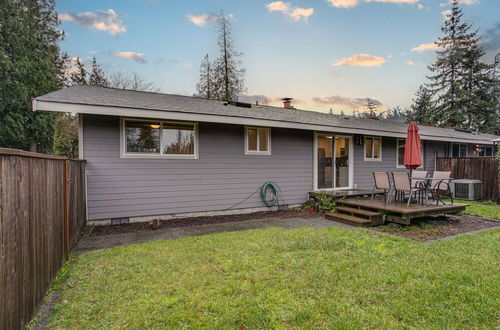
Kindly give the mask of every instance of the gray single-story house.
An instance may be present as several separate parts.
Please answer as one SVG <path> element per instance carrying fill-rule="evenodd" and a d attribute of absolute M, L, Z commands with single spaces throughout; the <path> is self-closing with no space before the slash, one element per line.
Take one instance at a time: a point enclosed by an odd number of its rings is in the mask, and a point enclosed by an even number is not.
<path fill-rule="evenodd" d="M 358 118 L 295 109 L 286 101 L 284 107 L 263 106 L 245 103 L 230 103 L 193 97 L 88 86 L 73 86 L 33 99 L 34 111 L 78 112 L 80 121 L 79 136 L 80 158 L 86 159 L 87 191 L 87 218 L 90 224 L 144 221 L 177 217 L 267 210 L 258 194 L 252 194 L 267 181 L 279 184 L 284 198 L 283 203 L 292 206 L 303 203 L 308 199 L 308 192 L 324 189 L 371 189 L 373 185 L 372 171 L 391 171 L 402 167 L 407 124 L 395 121 Z M 493 155 L 496 136 L 449 129 L 421 126 L 420 133 L 423 142 L 424 170 L 434 172 L 437 157 L 451 156 L 458 157 Z"/>

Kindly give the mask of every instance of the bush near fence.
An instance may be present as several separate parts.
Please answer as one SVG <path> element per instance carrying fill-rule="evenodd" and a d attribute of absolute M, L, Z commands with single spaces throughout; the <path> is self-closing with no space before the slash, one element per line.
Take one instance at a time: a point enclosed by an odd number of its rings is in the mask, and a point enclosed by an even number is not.
<path fill-rule="evenodd" d="M 69 253 L 78 240 L 85 226 L 86 218 L 85 183 L 85 162 L 80 160 L 71 160 L 60 157 L 0 148 L 0 325 L 0 329 L 17 329 L 25 327 L 56 276 L 63 263 L 67 260 Z"/>
<path fill-rule="evenodd" d="M 499 201 L 500 197 L 499 192 L 500 188 L 499 175 L 499 166 L 500 161 L 494 157 L 478 157 L 456 158 L 437 158 L 436 165 L 436 170 L 441 171 L 451 171 L 452 178 L 457 179 L 474 179 L 481 180 L 483 184 L 483 198 L 494 201 Z"/>

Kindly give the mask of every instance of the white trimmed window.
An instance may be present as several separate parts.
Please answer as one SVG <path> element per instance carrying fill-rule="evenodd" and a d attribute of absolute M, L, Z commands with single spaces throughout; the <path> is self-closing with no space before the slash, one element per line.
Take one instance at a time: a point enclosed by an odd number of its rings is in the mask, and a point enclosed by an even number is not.
<path fill-rule="evenodd" d="M 128 119 L 121 119 L 121 158 L 183 158 L 194 159 L 198 158 L 198 127 L 197 123 L 156 120 Z"/>
<path fill-rule="evenodd" d="M 365 136 L 364 143 L 364 160 L 367 161 L 381 161 L 382 159 L 382 138 L 380 137 L 375 137 Z"/>
<path fill-rule="evenodd" d="M 396 156 L 397 168 L 405 168 L 404 164 L 404 160 L 405 148 L 406 139 L 397 139 L 396 149 Z M 421 145 L 421 150 L 422 158 L 425 158 L 424 154 L 423 143 Z M 423 165 L 419 167 L 419 168 L 423 168 Z"/>
<path fill-rule="evenodd" d="M 270 128 L 260 127 L 245 127 L 245 155 L 271 155 L 271 143 Z"/>
<path fill-rule="evenodd" d="M 456 158 L 468 157 L 467 145 L 465 144 L 456 143 L 452 143 L 451 152 L 451 157 Z"/>
<path fill-rule="evenodd" d="M 483 157 L 489 157 L 494 156 L 494 147 L 492 146 L 478 146 L 477 149 L 478 156 Z"/>

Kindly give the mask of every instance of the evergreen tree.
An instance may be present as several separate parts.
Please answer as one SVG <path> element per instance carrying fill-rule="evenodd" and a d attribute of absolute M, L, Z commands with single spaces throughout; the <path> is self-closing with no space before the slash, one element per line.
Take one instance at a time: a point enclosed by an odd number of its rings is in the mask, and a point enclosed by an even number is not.
<path fill-rule="evenodd" d="M 413 100 L 413 104 L 410 106 L 409 117 L 408 119 L 411 121 L 414 121 L 419 124 L 427 124 L 431 122 L 429 118 L 431 110 L 432 104 L 432 96 L 429 90 L 424 86 L 426 85 L 421 85 L 417 91 Z"/>
<path fill-rule="evenodd" d="M 50 152 L 52 147 L 53 127 L 55 114 L 41 111 L 32 111 L 31 99 L 38 96 L 54 91 L 61 87 L 63 82 L 63 62 L 58 43 L 63 37 L 63 32 L 58 28 L 59 24 L 55 10 L 55 0 L 2 0 L 0 7 L 0 146 L 42 152 Z"/>
<path fill-rule="evenodd" d="M 84 85 L 88 84 L 88 77 L 87 79 L 88 74 L 85 68 L 83 63 L 81 62 L 79 57 L 76 58 L 75 68 L 75 72 L 71 73 L 70 76 L 70 83 L 73 85 Z"/>
<path fill-rule="evenodd" d="M 69 113 L 64 113 L 57 118 L 55 123 L 54 142 L 53 152 L 55 155 L 64 156 L 69 158 L 74 159 L 78 158 L 78 118 L 76 115 Z"/>
<path fill-rule="evenodd" d="M 208 54 L 206 54 L 200 66 L 200 78 L 198 83 L 196 86 L 198 96 L 200 96 L 207 99 L 211 99 L 215 98 L 216 94 L 215 90 L 214 71 L 214 67 L 209 58 Z"/>
<path fill-rule="evenodd" d="M 107 87 L 109 84 L 105 75 L 104 72 L 101 67 L 97 62 L 95 57 L 93 57 L 92 64 L 92 66 L 90 74 L 88 81 L 88 85 L 97 86 Z"/>
<path fill-rule="evenodd" d="M 430 121 L 441 126 L 456 127 L 473 130 L 481 130 L 485 132 L 492 132 L 498 118 L 494 111 L 495 101 L 491 94 L 493 80 L 490 66 L 480 61 L 484 53 L 479 44 L 480 39 L 477 35 L 477 31 L 473 31 L 471 24 L 461 22 L 463 14 L 458 0 L 452 0 L 451 14 L 447 17 L 441 29 L 444 35 L 435 43 L 439 46 L 436 62 L 429 67 L 432 73 L 428 86 L 433 96 L 433 105 L 427 113 Z"/>
<path fill-rule="evenodd" d="M 236 100 L 241 93 L 246 91 L 246 88 L 244 84 L 245 69 L 241 67 L 242 64 L 240 58 L 242 53 L 235 51 L 231 34 L 231 25 L 230 18 L 225 16 L 222 11 L 218 21 L 218 30 L 219 36 L 218 40 L 219 56 L 215 61 L 214 74 L 216 85 L 214 91 L 215 93 L 214 98 L 227 101 Z"/>

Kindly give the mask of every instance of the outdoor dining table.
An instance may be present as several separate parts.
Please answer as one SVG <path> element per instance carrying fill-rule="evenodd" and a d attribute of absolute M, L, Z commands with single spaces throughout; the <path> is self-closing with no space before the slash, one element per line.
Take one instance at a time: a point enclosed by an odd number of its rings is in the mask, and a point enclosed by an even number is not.
<path fill-rule="evenodd" d="M 428 194 L 431 193 L 436 200 L 437 205 L 440 202 L 444 203 L 438 194 L 433 193 L 432 187 L 431 186 L 431 182 L 435 180 L 438 181 L 448 181 L 448 183 L 452 181 L 454 179 L 450 178 L 444 178 L 424 177 L 410 177 L 411 180 L 422 181 L 425 183 L 421 188 L 423 188 L 425 196 L 426 206 L 429 206 Z"/>

